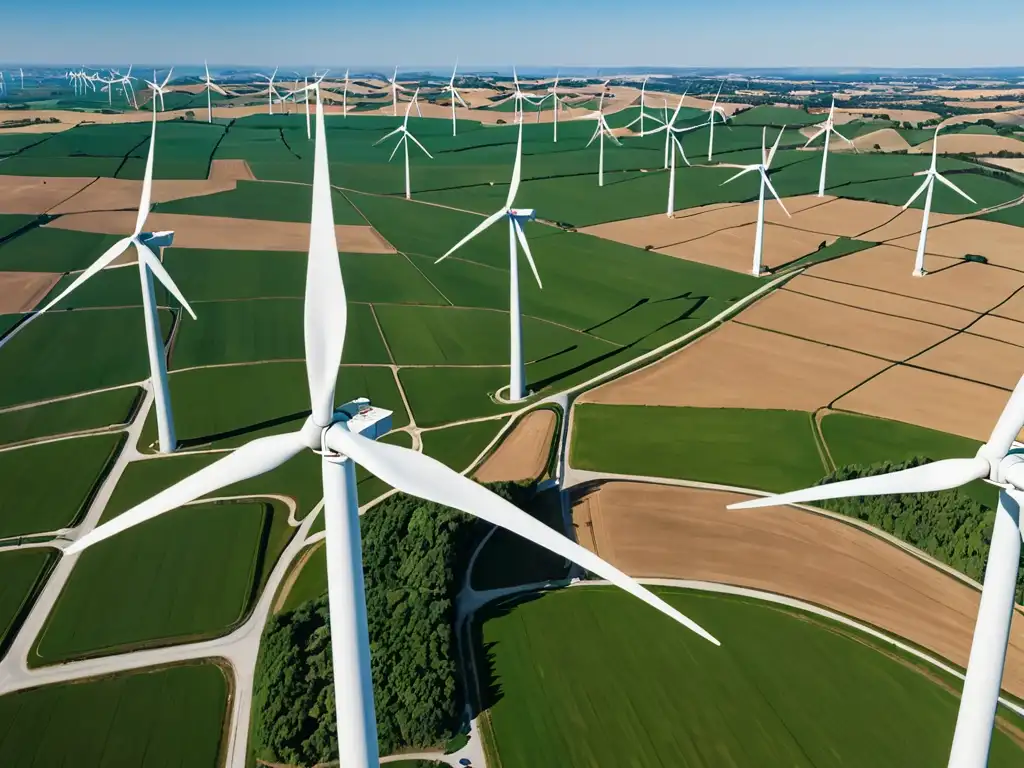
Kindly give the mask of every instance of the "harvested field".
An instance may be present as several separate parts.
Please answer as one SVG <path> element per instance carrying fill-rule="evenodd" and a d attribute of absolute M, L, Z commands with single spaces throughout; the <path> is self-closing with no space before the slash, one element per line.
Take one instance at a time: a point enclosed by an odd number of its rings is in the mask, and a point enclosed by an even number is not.
<path fill-rule="evenodd" d="M 1024 347 L 1024 323 L 989 314 L 981 317 L 967 330 L 971 334 L 996 339 L 1015 345 Z"/>
<path fill-rule="evenodd" d="M 880 227 L 900 214 L 900 207 L 871 202 L 840 198 L 836 198 L 824 204 L 794 213 L 787 225 L 791 227 L 826 234 L 854 238 L 866 232 Z"/>
<path fill-rule="evenodd" d="M 850 615 L 920 645 L 963 667 L 967 661 L 981 593 L 883 540 L 844 523 L 788 507 L 771 510 L 725 510 L 725 505 L 748 498 L 739 494 L 634 483 L 608 483 L 575 502 L 573 516 L 582 543 L 630 575 L 693 579 L 732 584 L 788 595 Z M 1018 696 L 1024 695 L 1024 622 L 1018 608 L 1015 614 L 1003 683 L 1004 688 Z"/>
<path fill-rule="evenodd" d="M 951 329 L 962 329 L 979 317 L 977 313 L 938 303 L 902 296 L 886 291 L 852 285 L 803 274 L 791 280 L 785 286 L 786 290 L 826 299 L 831 302 L 847 305 L 886 314 L 917 320 Z M 1021 315 L 1024 320 L 1024 297 L 1022 297 Z"/>
<path fill-rule="evenodd" d="M 967 123 L 974 123 L 984 119 L 989 119 L 999 123 L 1007 123 L 1019 125 L 1024 124 L 1024 110 L 1019 109 L 1010 111 L 996 111 L 959 115 L 948 118 L 941 123 L 942 126 L 946 126 Z"/>
<path fill-rule="evenodd" d="M 756 223 L 719 231 L 701 238 L 659 249 L 660 253 L 692 261 L 745 273 L 751 270 Z M 765 223 L 762 264 L 768 268 L 790 262 L 815 251 L 824 239 L 827 243 L 834 238 L 770 223 Z"/>
<path fill-rule="evenodd" d="M 853 138 L 854 145 L 857 149 L 871 151 L 877 144 L 880 149 L 875 151 L 891 152 L 910 149 L 910 145 L 897 131 L 891 128 L 885 128 Z M 846 145 L 838 142 L 837 149 L 843 149 Z"/>
<path fill-rule="evenodd" d="M 730 322 L 691 345 L 654 364 L 583 394 L 580 401 L 613 404 L 733 407 L 814 411 L 884 368 L 885 362 L 868 356 Z"/>
<path fill-rule="evenodd" d="M 940 226 L 929 227 L 926 253 L 959 258 L 972 254 L 981 254 L 992 264 L 1024 272 L 1024 228 L 1006 224 L 978 219 L 964 219 Z M 918 234 L 888 241 L 890 244 L 917 251 Z"/>
<path fill-rule="evenodd" d="M 539 477 L 544 471 L 548 459 L 557 419 L 554 411 L 543 409 L 528 413 L 474 474 L 475 479 L 481 482 L 531 480 Z"/>
<path fill-rule="evenodd" d="M 175 230 L 175 246 L 183 248 L 306 252 L 309 245 L 309 224 L 297 222 L 279 222 L 194 215 L 152 213 L 147 220 L 147 227 L 154 231 Z M 47 226 L 69 230 L 111 234 L 129 233 L 133 230 L 136 213 L 132 210 L 74 214 L 61 217 Z M 336 230 L 340 251 L 351 253 L 395 253 L 394 249 L 370 226 L 336 225 Z"/>
<path fill-rule="evenodd" d="M 920 210 L 908 209 L 899 213 L 893 220 L 874 229 L 862 233 L 861 239 L 879 242 L 885 242 L 913 235 L 918 237 L 921 227 L 922 215 Z M 941 226 L 965 218 L 961 215 L 947 214 L 931 211 L 929 219 L 929 241 L 934 230 Z M 915 238 L 913 248 L 916 252 L 917 243 Z"/>
<path fill-rule="evenodd" d="M 0 175 L 0 213 L 9 214 L 38 214 L 48 212 L 93 182 L 94 178 L 15 176 Z M 134 205 L 138 206 L 138 191 Z"/>
<path fill-rule="evenodd" d="M 948 101 L 945 103 L 949 106 L 963 107 L 969 109 L 986 110 L 1010 110 L 1019 109 L 1023 106 L 1020 101 L 1016 100 L 981 100 L 977 101 Z"/>
<path fill-rule="evenodd" d="M 234 190 L 239 180 L 255 180 L 246 160 L 212 160 L 208 180 L 154 180 L 152 202 L 158 203 Z M 138 207 L 142 184 L 138 181 L 103 177 L 97 179 L 79 192 L 55 207 L 49 212 L 64 214 L 131 209 Z"/>
<path fill-rule="evenodd" d="M 910 361 L 914 365 L 961 378 L 1011 390 L 1024 372 L 1024 348 L 998 340 L 968 333 L 955 336 Z"/>
<path fill-rule="evenodd" d="M 955 100 L 975 100 L 1002 97 L 1012 98 L 1017 97 L 1024 97 L 1024 88 L 977 88 L 975 89 L 936 89 L 918 92 L 920 95 Z"/>
<path fill-rule="evenodd" d="M 1001 305 L 992 310 L 992 314 L 1007 318 L 1024 322 L 1024 294 L 1020 293 L 1016 293 Z"/>
<path fill-rule="evenodd" d="M 835 114 L 845 113 L 852 114 L 855 118 L 864 115 L 888 115 L 889 119 L 900 123 L 905 122 L 917 123 L 940 119 L 939 115 L 933 112 L 922 110 L 891 108 L 865 108 L 837 109 Z"/>
<path fill-rule="evenodd" d="M 985 158 L 985 163 L 998 166 L 1005 169 L 1020 173 L 1024 173 L 1024 157 L 1019 157 L 1015 158 Z"/>
<path fill-rule="evenodd" d="M 889 369 L 838 400 L 835 404 L 835 408 L 905 422 L 982 441 L 986 440 L 1006 402 L 1008 394 L 1005 390 L 903 365 Z"/>
<path fill-rule="evenodd" d="M 0 315 L 30 312 L 45 297 L 61 278 L 61 274 L 57 273 L 33 272 L 0 272 Z"/>
<path fill-rule="evenodd" d="M 1024 142 L 1008 136 L 964 133 L 953 133 L 940 136 L 939 145 L 939 154 L 967 154 L 982 155 L 995 154 L 1001 151 L 1020 153 L 1024 150 Z M 912 154 L 932 154 L 933 139 L 913 147 L 908 151 Z"/>
<path fill-rule="evenodd" d="M 582 232 L 637 247 L 653 246 L 655 250 L 707 236 L 721 230 L 756 222 L 756 207 L 727 203 L 717 203 L 710 205 L 678 212 L 670 219 L 662 213 L 631 219 L 609 222 L 583 228 Z"/>
<path fill-rule="evenodd" d="M 900 361 L 919 353 L 949 336 L 949 329 L 909 319 L 900 318 L 837 304 L 782 289 L 742 313 L 737 322 L 893 361 Z"/>
<path fill-rule="evenodd" d="M 924 267 L 932 273 L 923 278 L 913 277 L 914 251 L 887 245 L 881 245 L 837 260 L 816 265 L 807 270 L 807 274 L 835 281 L 858 285 L 980 312 L 987 311 L 1006 299 L 1024 285 L 1024 274 L 970 262 L 957 261 L 947 257 L 934 255 L 926 256 Z"/>

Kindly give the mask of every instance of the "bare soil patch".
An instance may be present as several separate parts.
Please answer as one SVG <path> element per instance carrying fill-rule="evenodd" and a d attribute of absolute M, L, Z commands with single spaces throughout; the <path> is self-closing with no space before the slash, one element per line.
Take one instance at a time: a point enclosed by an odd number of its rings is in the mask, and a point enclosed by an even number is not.
<path fill-rule="evenodd" d="M 968 332 L 972 334 L 1002 341 L 1019 346 L 1024 347 L 1024 323 L 990 314 L 979 318 L 977 322 L 970 326 Z"/>
<path fill-rule="evenodd" d="M 784 289 L 836 302 L 878 312 L 917 320 L 951 329 L 962 329 L 979 317 L 977 313 L 946 305 L 903 296 L 872 288 L 868 288 L 802 274 L 787 283 Z M 1024 299 L 1021 310 L 1024 317 Z"/>
<path fill-rule="evenodd" d="M 1014 387 L 1024 371 L 1024 348 L 998 340 L 968 333 L 964 333 L 955 336 L 910 361 L 913 365 L 1010 390 Z"/>
<path fill-rule="evenodd" d="M 62 277 L 61 273 L 19 272 L 0 272 L 0 315 L 23 313 L 31 311 L 43 300 Z"/>
<path fill-rule="evenodd" d="M 994 387 L 903 365 L 891 368 L 837 401 L 835 408 L 901 421 L 982 441 L 987 439 L 1007 400 L 1008 392 Z"/>
<path fill-rule="evenodd" d="M 853 115 L 855 119 L 863 115 L 873 115 L 878 116 L 887 115 L 890 120 L 901 122 L 921 123 L 941 117 L 934 112 L 922 110 L 894 108 L 887 107 L 885 108 L 864 108 L 836 109 L 837 114 L 841 112 Z"/>
<path fill-rule="evenodd" d="M 893 361 L 900 361 L 919 353 L 949 336 L 949 329 L 909 319 L 894 317 L 838 304 L 781 289 L 742 313 L 738 322 Z"/>
<path fill-rule="evenodd" d="M 180 214 L 152 213 L 147 220 L 147 229 L 154 231 L 170 230 L 175 232 L 175 246 L 187 248 L 241 250 L 258 250 L 307 252 L 309 244 L 309 224 L 301 222 L 282 222 Z M 63 216 L 47 225 L 55 228 L 109 234 L 124 234 L 133 231 L 136 214 L 133 210 L 72 214 Z M 392 253 L 396 251 L 370 226 L 335 225 L 339 251 L 354 253 Z"/>
<path fill-rule="evenodd" d="M 1010 110 L 994 111 L 953 116 L 943 121 L 940 125 L 944 126 L 967 123 L 975 123 L 983 119 L 989 119 L 999 123 L 1024 124 L 1024 110 L 1020 109 Z"/>
<path fill-rule="evenodd" d="M 969 254 L 981 254 L 992 264 L 1024 271 L 1024 228 L 1002 223 L 977 219 L 963 219 L 935 227 L 929 227 L 926 254 L 938 254 L 950 257 L 961 258 Z M 919 236 L 914 234 L 894 240 L 889 240 L 890 244 L 916 250 Z"/>
<path fill-rule="evenodd" d="M 553 411 L 542 409 L 527 414 L 474 474 L 475 479 L 481 482 L 532 480 L 539 477 L 544 471 L 549 455 L 557 419 Z"/>
<path fill-rule="evenodd" d="M 867 231 L 880 227 L 900 214 L 901 208 L 878 203 L 841 198 L 836 198 L 822 205 L 809 208 L 793 214 L 788 224 L 793 227 L 820 233 L 854 238 Z"/>
<path fill-rule="evenodd" d="M 701 238 L 658 249 L 660 253 L 692 261 L 746 273 L 751 271 L 756 230 L 756 224 L 752 223 L 716 232 Z M 815 251 L 824 240 L 827 244 L 834 241 L 834 237 L 769 223 L 764 225 L 764 236 L 762 261 L 764 268 L 785 264 Z"/>
<path fill-rule="evenodd" d="M 0 213 L 9 214 L 25 214 L 34 215 L 49 212 L 65 200 L 74 195 L 94 181 L 94 177 L 49 177 L 27 176 L 0 176 Z"/>
<path fill-rule="evenodd" d="M 931 96 L 960 101 L 964 100 L 991 99 L 1003 97 L 1012 98 L 1024 98 L 1024 88 L 979 88 L 975 89 L 936 89 L 919 92 L 923 96 Z M 984 102 L 990 104 L 993 102 Z"/>
<path fill-rule="evenodd" d="M 965 154 L 984 155 L 995 154 L 1001 151 L 1005 151 L 1019 153 L 1024 151 L 1024 142 L 1008 136 L 964 133 L 952 133 L 940 136 L 938 146 L 939 154 Z M 932 154 L 933 139 L 910 148 L 909 153 L 914 154 Z"/>
<path fill-rule="evenodd" d="M 874 229 L 862 233 L 861 238 L 877 242 L 885 242 L 912 235 L 916 238 L 920 233 L 922 221 L 922 211 L 914 209 L 901 210 L 896 218 Z M 938 227 L 967 217 L 961 215 L 945 214 L 932 211 L 929 218 L 929 239 L 934 230 Z M 915 238 L 913 248 L 916 252 L 917 243 Z"/>
<path fill-rule="evenodd" d="M 1016 293 L 1001 305 L 992 310 L 992 314 L 1019 321 L 1024 322 L 1024 293 Z"/>
<path fill-rule="evenodd" d="M 814 603 L 861 620 L 928 649 L 960 666 L 966 666 L 981 593 L 866 531 L 823 516 L 791 508 L 726 511 L 725 505 L 748 498 L 739 494 L 634 483 L 607 483 L 589 495 L 573 509 L 580 543 L 589 548 L 596 542 L 596 553 L 633 577 L 670 577 L 724 583 L 777 593 Z M 1024 617 L 1015 611 L 1003 682 L 1004 688 L 1018 696 L 1024 695 Z"/>
<path fill-rule="evenodd" d="M 882 245 L 808 268 L 807 274 L 828 279 L 881 290 L 979 312 L 987 311 L 1006 299 L 1024 285 L 1024 274 L 976 263 L 959 261 L 944 256 L 926 255 L 925 268 L 931 272 L 924 277 L 913 277 L 914 251 L 889 245 Z"/>
<path fill-rule="evenodd" d="M 1016 158 L 985 158 L 985 163 L 998 166 L 1005 169 L 1019 173 L 1024 173 L 1024 157 Z"/>
<path fill-rule="evenodd" d="M 661 361 L 583 394 L 581 401 L 616 404 L 761 408 L 812 411 L 826 404 L 884 368 L 888 363 L 873 357 L 730 322 Z"/>
<path fill-rule="evenodd" d="M 905 150 L 909 150 L 910 145 L 897 131 L 891 128 L 884 128 L 853 138 L 854 146 L 860 150 L 891 152 Z M 842 142 L 836 145 L 841 148 Z M 874 150 L 877 144 L 879 150 Z"/>
<path fill-rule="evenodd" d="M 743 225 L 756 221 L 756 208 L 730 203 L 718 203 L 675 212 L 675 218 L 668 218 L 663 213 L 599 224 L 581 229 L 585 233 L 642 248 L 649 245 L 656 249 L 699 238 L 720 230 Z"/>

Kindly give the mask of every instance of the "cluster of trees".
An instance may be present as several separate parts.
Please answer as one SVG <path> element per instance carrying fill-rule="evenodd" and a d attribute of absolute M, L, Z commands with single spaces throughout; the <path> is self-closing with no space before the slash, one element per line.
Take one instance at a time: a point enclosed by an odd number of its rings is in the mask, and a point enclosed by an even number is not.
<path fill-rule="evenodd" d="M 452 737 L 461 725 L 463 694 L 454 633 L 455 603 L 472 549 L 484 530 L 472 518 L 448 508 L 398 493 L 365 515 L 361 521 L 366 598 L 380 754 L 391 754 L 403 748 L 438 746 Z M 326 593 L 272 619 L 264 633 L 254 686 L 254 746 L 256 756 L 265 761 L 310 766 L 338 758 L 328 603 Z M 488 487 L 514 503 L 521 504 L 532 490 L 506 482 Z"/>
<path fill-rule="evenodd" d="M 832 500 L 820 502 L 821 507 L 865 522 L 895 536 L 978 581 L 982 581 L 989 550 L 995 513 L 958 489 L 933 493 L 891 495 Z M 855 465 L 840 468 L 822 480 L 821 484 L 892 472 L 928 463 L 929 459 L 917 457 L 905 462 L 877 464 L 867 467 Z M 1024 568 L 1017 572 L 1016 601 L 1024 604 Z"/>

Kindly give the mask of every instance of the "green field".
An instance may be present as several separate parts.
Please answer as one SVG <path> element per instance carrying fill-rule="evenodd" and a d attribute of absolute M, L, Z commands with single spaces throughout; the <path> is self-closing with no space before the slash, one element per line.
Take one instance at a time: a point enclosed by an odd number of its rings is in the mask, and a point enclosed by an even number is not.
<path fill-rule="evenodd" d="M 40 444 L 0 452 L 0 477 L 4 478 L 4 493 L 0 495 L 0 538 L 51 531 L 72 525 L 84 512 L 93 490 L 104 475 L 122 441 L 121 434 L 109 434 Z"/>
<path fill-rule="evenodd" d="M 797 411 L 643 406 L 614 406 L 581 403 L 574 408 L 571 442 L 571 464 L 579 469 L 685 479 L 779 492 L 810 485 L 821 479 L 826 471 L 814 440 L 811 414 Z"/>
<path fill-rule="evenodd" d="M 509 384 L 508 367 L 467 368 L 425 367 L 421 368 L 404 368 L 399 371 L 399 379 L 404 390 L 417 425 L 421 427 L 440 426 L 460 419 L 500 414 L 511 409 L 511 406 L 502 405 L 491 399 L 491 395 L 500 388 Z"/>
<path fill-rule="evenodd" d="M 135 766 L 141 768 L 165 768 L 169 766 L 217 766 L 222 750 L 223 721 L 226 716 L 229 686 L 224 672 L 216 665 L 207 663 L 143 671 L 83 682 L 48 686 L 0 696 L 0 764 L 12 766 L 74 766 L 78 768 L 98 768 L 110 766 Z"/>
<path fill-rule="evenodd" d="M 134 387 L 127 387 L 15 410 L 0 411 L 0 444 L 10 444 L 28 440 L 121 424 L 127 421 L 139 396 L 140 390 Z"/>
<path fill-rule="evenodd" d="M 422 433 L 423 452 L 460 472 L 469 468 L 471 464 L 487 446 L 505 423 L 504 418 L 486 421 L 468 423 Z"/>
<path fill-rule="evenodd" d="M 200 505 L 173 511 L 103 542 L 82 554 L 45 625 L 30 658 L 32 665 L 52 664 L 77 658 L 221 635 L 243 620 L 255 595 L 271 521 L 267 505 L 257 503 Z"/>
<path fill-rule="evenodd" d="M 477 664 L 491 677 L 487 701 L 494 738 L 504 768 L 538 768 L 683 765 L 706 768 L 728 765 L 764 768 L 938 765 L 946 760 L 957 708 L 956 684 L 937 671 L 899 657 L 893 649 L 836 623 L 751 601 L 659 588 L 663 597 L 717 636 L 724 644 L 718 649 L 632 598 L 606 588 L 590 587 L 559 592 L 520 603 L 497 606 L 482 628 Z M 995 731 L 989 766 L 1020 765 L 1024 753 L 1006 734 Z"/>
<path fill-rule="evenodd" d="M 36 220 L 37 216 L 17 214 L 2 214 L 0 217 L 0 240 L 9 237 L 14 233 L 26 227 Z"/>
<path fill-rule="evenodd" d="M 312 189 L 304 185 L 243 180 L 238 182 L 235 190 L 157 204 L 154 208 L 156 212 L 295 222 L 309 222 Z M 364 221 L 340 192 L 333 191 L 332 200 L 335 224 L 364 225 Z"/>
<path fill-rule="evenodd" d="M 0 245 L 0 269 L 14 271 L 62 272 L 85 269 L 118 240 L 118 236 L 78 232 L 47 227 L 35 227 Z M 138 283 L 136 278 L 136 292 L 138 292 Z"/>
<path fill-rule="evenodd" d="M 59 556 L 51 548 L 33 548 L 0 552 L 0 658 L 2 658 L 22 621 L 34 600 L 35 596 L 51 566 Z"/>

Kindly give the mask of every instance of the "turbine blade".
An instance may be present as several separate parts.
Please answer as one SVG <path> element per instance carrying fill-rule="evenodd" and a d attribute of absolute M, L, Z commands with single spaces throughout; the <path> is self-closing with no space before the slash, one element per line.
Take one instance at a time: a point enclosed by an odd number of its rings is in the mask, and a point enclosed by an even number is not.
<path fill-rule="evenodd" d="M 491 226 L 499 220 L 507 215 L 507 208 L 503 208 L 489 216 L 441 257 L 435 261 L 435 265 L 449 256 L 454 252 L 464 245 L 477 235 Z"/>
<path fill-rule="evenodd" d="M 399 148 L 402 147 L 404 141 L 406 141 L 409 134 L 403 132 L 401 138 L 396 144 L 391 153 L 388 162 L 392 161 Z"/>
<path fill-rule="evenodd" d="M 691 164 L 686 155 L 683 146 L 679 141 L 673 134 L 672 139 L 676 148 L 687 166 L 690 166 Z"/>
<path fill-rule="evenodd" d="M 72 292 L 83 283 L 110 264 L 132 244 L 132 237 L 127 237 L 116 242 L 83 272 L 63 291 L 56 297 L 50 301 L 40 310 L 35 314 L 41 314 L 47 311 Z"/>
<path fill-rule="evenodd" d="M 136 239 L 135 244 L 139 260 L 145 264 L 153 273 L 156 278 L 167 288 L 194 320 L 197 319 L 193 310 L 159 259 L 147 245 Z"/>
<path fill-rule="evenodd" d="M 785 130 L 785 125 L 780 131 L 767 157 L 767 160 L 765 164 L 766 167 L 770 167 L 775 155 L 778 148 L 780 142 Z"/>
<path fill-rule="evenodd" d="M 975 457 L 968 459 L 947 459 L 908 469 L 886 474 L 827 484 L 797 491 L 728 505 L 728 509 L 746 509 L 842 498 L 891 494 L 919 493 L 951 489 L 987 476 L 990 468 L 987 460 Z"/>
<path fill-rule="evenodd" d="M 537 282 L 538 286 L 543 290 L 543 287 L 534 259 L 524 232 L 520 223 L 514 216 L 512 220 L 514 230 Z"/>
<path fill-rule="evenodd" d="M 63 550 L 64 554 L 73 554 L 128 529 L 227 486 L 264 474 L 278 467 L 302 451 L 304 446 L 299 432 L 255 439 L 226 456 L 173 485 L 149 499 L 94 529 Z"/>
<path fill-rule="evenodd" d="M 773 186 L 767 173 L 764 169 L 761 169 L 762 180 L 787 215 L 787 217 L 791 217 L 791 216 Z"/>
<path fill-rule="evenodd" d="M 723 186 L 748 173 L 759 170 L 759 166 L 755 165 L 745 167 L 737 173 L 722 183 L 722 187 Z"/>
<path fill-rule="evenodd" d="M 351 458 L 370 472 L 399 490 L 424 499 L 458 509 L 516 534 L 574 562 L 605 579 L 653 607 L 715 645 L 720 645 L 719 641 L 695 622 L 673 608 L 615 567 L 484 488 L 434 459 L 406 448 L 375 442 L 341 428 L 330 430 L 327 435 L 328 445 Z"/>
<path fill-rule="evenodd" d="M 971 197 L 952 182 L 937 172 L 934 177 L 942 183 L 966 199 L 973 204 L 978 205 Z"/>
<path fill-rule="evenodd" d="M 1021 377 L 1006 404 L 985 446 L 995 458 L 1000 459 L 1006 455 L 1024 424 L 1024 377 Z"/>
<path fill-rule="evenodd" d="M 817 130 L 814 134 L 810 136 L 804 146 L 806 149 L 810 144 L 828 130 L 824 127 L 818 126 Z"/>
<path fill-rule="evenodd" d="M 304 342 L 313 421 L 323 428 L 329 424 L 333 415 L 336 380 L 345 342 L 347 319 L 346 295 L 340 268 L 334 221 L 323 107 L 317 91 L 316 106 L 314 170 L 310 227 L 310 241 L 307 267 L 304 314 Z"/>
<path fill-rule="evenodd" d="M 387 139 L 394 135 L 402 132 L 402 126 L 399 127 L 391 131 L 382 137 L 372 145 L 376 146 L 383 142 Z"/>
<path fill-rule="evenodd" d="M 931 174 L 926 171 L 924 181 L 903 207 L 903 210 L 908 209 L 925 190 L 931 181 Z"/>
<path fill-rule="evenodd" d="M 516 155 L 511 182 L 505 205 L 506 208 L 510 208 L 513 204 L 519 188 L 521 179 L 522 151 L 522 137 L 523 133 L 522 124 L 520 123 L 518 133 Z"/>
<path fill-rule="evenodd" d="M 433 157 L 430 153 L 419 141 L 415 136 L 410 133 L 406 133 L 407 137 L 413 141 L 431 160 Z"/>
<path fill-rule="evenodd" d="M 151 202 L 156 126 L 156 113 L 154 109 L 151 134 L 146 163 L 142 191 L 135 229 L 133 235 L 137 236 L 142 230 L 149 212 Z"/>

